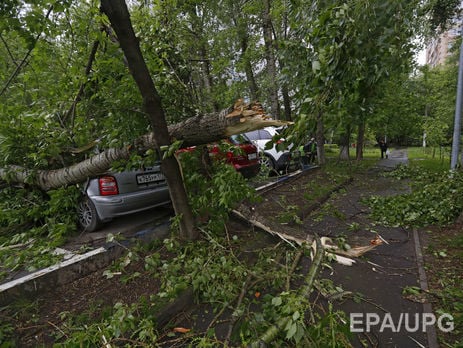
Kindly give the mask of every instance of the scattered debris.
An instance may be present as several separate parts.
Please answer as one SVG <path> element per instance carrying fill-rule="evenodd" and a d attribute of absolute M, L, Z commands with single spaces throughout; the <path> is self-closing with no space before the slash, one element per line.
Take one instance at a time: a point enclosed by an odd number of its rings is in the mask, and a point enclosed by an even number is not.
<path fill-rule="evenodd" d="M 174 327 L 173 330 L 174 332 L 179 333 L 187 333 L 191 331 L 191 329 L 180 327 Z"/>

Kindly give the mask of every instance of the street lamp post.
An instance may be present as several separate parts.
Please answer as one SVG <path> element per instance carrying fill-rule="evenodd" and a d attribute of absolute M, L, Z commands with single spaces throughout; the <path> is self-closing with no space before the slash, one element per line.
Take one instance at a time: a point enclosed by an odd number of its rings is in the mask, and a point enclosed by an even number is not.
<path fill-rule="evenodd" d="M 460 48 L 458 75 L 458 77 L 456 103 L 455 113 L 454 128 L 452 145 L 451 160 L 451 170 L 453 170 L 457 167 L 458 161 L 459 150 L 459 146 L 461 134 L 461 113 L 462 109 L 463 77 L 463 25 L 461 28 L 462 42 Z"/>

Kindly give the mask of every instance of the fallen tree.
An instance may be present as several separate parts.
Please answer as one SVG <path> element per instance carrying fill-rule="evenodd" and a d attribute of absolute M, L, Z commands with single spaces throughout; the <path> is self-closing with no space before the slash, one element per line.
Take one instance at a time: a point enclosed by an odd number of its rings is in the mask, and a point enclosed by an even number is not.
<path fill-rule="evenodd" d="M 216 113 L 194 116 L 176 124 L 171 125 L 167 128 L 172 141 L 181 141 L 182 146 L 193 146 L 215 142 L 233 135 L 270 126 L 279 126 L 288 124 L 289 122 L 270 119 L 265 113 L 260 103 L 255 102 L 246 105 L 240 98 L 233 106 Z M 149 149 L 157 148 L 153 133 L 149 133 L 134 140 L 132 144 L 123 148 L 114 148 L 108 149 L 83 161 L 61 169 L 51 170 L 32 169 L 14 165 L 0 169 L 0 178 L 11 183 L 27 183 L 38 187 L 45 191 L 85 181 L 88 177 L 103 173 L 108 170 L 115 161 L 128 159 L 132 152 L 144 152 Z"/>

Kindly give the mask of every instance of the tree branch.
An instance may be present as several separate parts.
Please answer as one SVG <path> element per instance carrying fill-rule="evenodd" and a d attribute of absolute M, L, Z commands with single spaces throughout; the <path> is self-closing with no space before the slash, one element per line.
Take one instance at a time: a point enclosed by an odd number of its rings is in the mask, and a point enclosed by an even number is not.
<path fill-rule="evenodd" d="M 14 65 L 15 64 L 17 68 L 18 66 L 18 65 L 10 50 L 8 45 L 7 42 L 6 42 L 0 32 L 0 39 L 3 43 L 7 51 L 7 52 L 11 59 Z"/>
<path fill-rule="evenodd" d="M 308 297 L 313 288 L 315 279 L 317 275 L 325 253 L 320 238 L 316 235 L 316 252 L 312 263 L 308 273 L 305 279 L 305 283 L 303 288 L 299 291 L 299 295 L 304 297 Z M 265 347 L 276 338 L 279 334 L 286 326 L 290 320 L 290 316 L 286 316 L 281 320 L 277 323 L 271 326 L 258 340 L 251 343 L 248 347 L 252 348 Z"/>
<path fill-rule="evenodd" d="M 67 119 L 71 118 L 71 124 L 74 124 L 75 113 L 76 107 L 79 101 L 81 101 L 85 86 L 87 82 L 86 81 L 81 83 L 78 91 L 75 97 L 71 106 L 67 112 L 64 118 L 63 123 L 65 123 Z M 99 40 L 95 40 L 92 47 L 88 60 L 85 71 L 85 77 L 87 78 L 91 71 L 93 63 L 94 62 L 99 45 Z M 73 128 L 71 125 L 71 129 Z"/>
<path fill-rule="evenodd" d="M 34 49 L 36 44 L 42 33 L 41 31 L 36 37 L 33 44 L 26 54 L 22 61 L 17 66 L 15 70 L 8 80 L 5 85 L 0 92 L 0 97 L 5 92 L 11 83 L 21 71 L 21 69 L 26 62 L 33 49 Z M 45 19 L 48 19 L 49 15 L 50 15 L 53 8 L 53 5 L 51 5 L 46 15 Z"/>

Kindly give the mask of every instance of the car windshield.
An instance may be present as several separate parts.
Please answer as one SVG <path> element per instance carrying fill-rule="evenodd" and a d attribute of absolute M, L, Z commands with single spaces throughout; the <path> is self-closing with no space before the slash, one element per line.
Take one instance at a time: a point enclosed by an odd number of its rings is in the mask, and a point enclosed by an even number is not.
<path fill-rule="evenodd" d="M 246 133 L 246 135 L 249 139 L 254 140 L 264 140 L 268 139 L 268 140 L 272 139 L 272 135 L 268 131 L 264 130 L 257 130 L 255 131 L 254 131 Z"/>
<path fill-rule="evenodd" d="M 237 145 L 242 144 L 246 144 L 250 143 L 250 141 L 248 137 L 246 135 L 242 134 L 237 134 L 239 135 L 234 135 L 230 136 L 230 142 L 231 140 L 232 144 Z"/>

